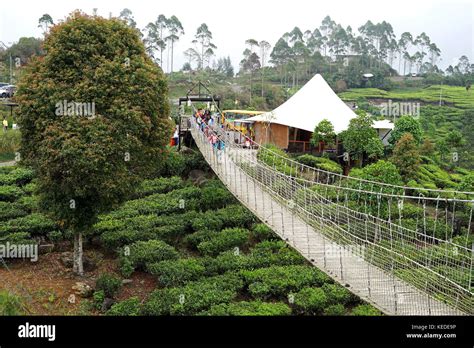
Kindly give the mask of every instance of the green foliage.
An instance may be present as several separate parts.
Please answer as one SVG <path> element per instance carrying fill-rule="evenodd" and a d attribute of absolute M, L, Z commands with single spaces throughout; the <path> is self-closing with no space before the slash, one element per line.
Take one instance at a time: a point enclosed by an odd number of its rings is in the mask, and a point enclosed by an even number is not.
<path fill-rule="evenodd" d="M 390 161 L 396 165 L 401 175 L 405 181 L 415 178 L 421 161 L 419 152 L 418 147 L 414 138 L 411 133 L 404 133 L 396 143 Z"/>
<path fill-rule="evenodd" d="M 19 202 L 10 203 L 12 202 L 0 202 L 0 221 L 4 221 L 15 218 L 22 217 L 28 214 L 27 210 L 25 209 L 23 205 L 18 203 Z"/>
<path fill-rule="evenodd" d="M 273 231 L 266 225 L 262 223 L 260 223 L 255 225 L 252 229 L 251 234 L 252 238 L 257 241 L 261 241 L 278 238 L 277 237 Z"/>
<path fill-rule="evenodd" d="M 275 266 L 254 270 L 243 270 L 241 273 L 248 287 L 250 293 L 255 297 L 260 299 L 264 299 L 270 296 L 284 296 L 290 292 L 294 291 L 306 286 L 320 286 L 327 282 L 332 282 L 329 277 L 315 267 L 307 266 L 292 265 L 290 266 Z"/>
<path fill-rule="evenodd" d="M 120 290 L 122 286 L 122 281 L 118 278 L 112 274 L 108 273 L 103 273 L 105 274 L 100 275 L 98 279 L 96 281 L 96 291 L 103 291 L 105 296 L 111 298 L 115 297 Z"/>
<path fill-rule="evenodd" d="M 354 169 L 350 172 L 350 176 L 367 180 L 375 181 L 395 185 L 400 185 L 403 183 L 400 175 L 397 168 L 394 164 L 387 161 L 381 160 L 376 162 L 361 169 Z"/>
<path fill-rule="evenodd" d="M 377 143 L 376 141 L 368 141 L 372 138 L 378 138 L 378 134 L 373 127 L 372 129 L 373 121 L 369 115 L 363 113 L 350 120 L 348 129 L 340 134 L 344 147 L 348 151 L 352 158 L 360 161 L 364 153 L 368 151 L 372 154 L 377 154 L 378 146 L 373 148 L 368 148 L 368 143 L 373 145 Z"/>
<path fill-rule="evenodd" d="M 324 119 L 317 124 L 312 134 L 311 142 L 314 146 L 321 142 L 329 146 L 334 144 L 335 139 L 336 135 L 334 131 L 334 127 L 330 121 L 326 119 Z"/>
<path fill-rule="evenodd" d="M 63 240 L 64 238 L 63 232 L 55 230 L 57 231 L 52 231 L 47 234 L 48 240 L 54 243 L 57 243 Z"/>
<path fill-rule="evenodd" d="M 381 312 L 372 306 L 367 304 L 361 304 L 352 309 L 352 315 L 359 316 L 381 316 L 382 314 Z"/>
<path fill-rule="evenodd" d="M 318 157 L 307 154 L 297 157 L 296 159 L 298 162 L 309 166 L 327 171 L 334 173 L 341 174 L 343 173 L 342 167 L 337 163 L 329 159 L 322 157 Z"/>
<path fill-rule="evenodd" d="M 202 189 L 201 210 L 214 210 L 223 208 L 229 204 L 235 203 L 235 198 L 219 180 L 213 180 L 206 183 Z"/>
<path fill-rule="evenodd" d="M 177 251 L 171 246 L 162 241 L 158 240 L 149 240 L 147 241 L 139 241 L 132 244 L 128 246 L 129 250 L 129 255 L 121 256 L 125 258 L 129 258 L 134 268 L 138 268 L 144 270 L 146 269 L 146 264 L 151 263 L 167 260 L 173 259 L 177 259 L 179 255 Z"/>
<path fill-rule="evenodd" d="M 201 315 L 218 316 L 287 316 L 291 314 L 291 308 L 284 303 L 280 302 L 271 303 L 258 301 L 242 301 L 238 302 L 225 304 L 220 304 L 213 306 L 207 311 L 200 313 Z"/>
<path fill-rule="evenodd" d="M 459 184 L 458 186 L 458 190 L 468 192 L 474 192 L 474 173 L 472 173 L 470 174 L 465 176 Z"/>
<path fill-rule="evenodd" d="M 326 294 L 322 288 L 312 288 L 308 287 L 302 289 L 294 295 L 294 304 L 296 309 L 300 312 L 307 314 L 320 314 L 327 305 L 328 303 L 328 299 Z"/>
<path fill-rule="evenodd" d="M 6 290 L 0 290 L 0 316 L 14 316 L 23 314 L 21 300 L 19 297 L 11 293 Z"/>
<path fill-rule="evenodd" d="M 197 245 L 197 249 L 204 255 L 216 255 L 221 252 L 228 250 L 235 247 L 243 247 L 247 242 L 251 233 L 248 230 L 239 228 L 229 228 L 223 230 L 217 234 L 213 235 L 210 240 L 203 241 Z"/>
<path fill-rule="evenodd" d="M 174 190 L 183 188 L 185 185 L 183 181 L 180 177 L 176 176 L 171 177 L 167 178 L 160 177 L 160 178 L 145 180 L 141 183 L 138 189 L 136 190 L 135 195 L 136 198 L 142 198 L 154 194 L 164 194 L 170 192 Z"/>
<path fill-rule="evenodd" d="M 56 224 L 50 219 L 44 215 L 39 213 L 34 213 L 29 215 L 10 220 L 9 221 L 0 223 L 0 236 L 4 235 L 8 233 L 19 232 L 27 232 L 33 235 L 45 235 L 49 232 L 56 229 Z"/>
<path fill-rule="evenodd" d="M 143 310 L 143 315 L 192 315 L 207 310 L 212 306 L 222 303 L 228 303 L 237 297 L 238 291 L 243 288 L 243 283 L 239 276 L 232 274 L 227 274 L 204 279 L 196 282 L 191 282 L 182 287 L 160 289 L 154 291 L 144 305 Z"/>
<path fill-rule="evenodd" d="M 10 202 L 14 202 L 15 201 L 23 195 L 24 195 L 24 193 L 21 189 L 16 186 L 9 186 L 3 185 L 5 186 L 0 186 L 0 201 Z"/>
<path fill-rule="evenodd" d="M 93 304 L 95 308 L 95 309 L 100 310 L 106 297 L 105 292 L 104 290 L 98 290 L 93 293 Z"/>
<path fill-rule="evenodd" d="M 112 306 L 106 313 L 106 315 L 111 316 L 139 316 L 141 311 L 141 303 L 138 297 L 131 297 L 127 299 L 114 304 Z"/>
<path fill-rule="evenodd" d="M 201 259 L 193 259 L 189 259 L 169 260 L 156 263 L 151 263 L 147 265 L 147 271 L 158 277 L 159 283 L 165 286 L 178 286 L 183 285 L 188 282 L 198 280 L 206 274 L 206 269 Z"/>
<path fill-rule="evenodd" d="M 342 316 L 346 314 L 346 310 L 343 304 L 336 304 L 335 305 L 331 305 L 327 306 L 324 310 L 324 315 L 329 316 Z"/>
<path fill-rule="evenodd" d="M 78 232 L 89 229 L 98 213 L 109 210 L 128 197 L 144 175 L 153 171 L 162 161 L 162 151 L 169 140 L 170 128 L 166 80 L 161 70 L 148 56 L 138 32 L 118 19 L 106 19 L 99 16 L 88 16 L 77 11 L 64 21 L 54 27 L 44 41 L 45 57 L 33 58 L 27 66 L 19 84 L 16 98 L 19 103 L 18 120 L 22 137 L 21 148 L 22 160 L 33 168 L 37 174 L 42 209 L 64 223 L 64 227 Z M 64 100 L 70 103 L 88 103 L 94 106 L 94 116 L 81 114 L 70 108 L 60 108 Z M 75 201 L 75 209 L 70 209 L 71 200 Z M 123 65 L 126 58 L 131 62 L 128 66 Z"/>
<path fill-rule="evenodd" d="M 338 284 L 331 284 L 327 283 L 322 285 L 322 289 L 326 295 L 328 303 L 335 305 L 340 304 L 345 305 L 354 299 L 354 295 L 353 295 L 345 288 Z"/>
<path fill-rule="evenodd" d="M 411 133 L 417 146 L 423 142 L 423 133 L 419 121 L 411 116 L 405 115 L 399 118 L 395 123 L 395 126 L 391 133 L 389 140 L 389 143 L 393 146 L 400 140 L 405 133 Z"/>

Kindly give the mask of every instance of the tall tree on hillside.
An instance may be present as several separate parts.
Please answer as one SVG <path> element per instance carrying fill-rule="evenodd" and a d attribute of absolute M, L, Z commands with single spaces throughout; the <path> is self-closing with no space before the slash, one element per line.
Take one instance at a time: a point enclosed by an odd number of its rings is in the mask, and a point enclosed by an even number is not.
<path fill-rule="evenodd" d="M 244 52 L 244 58 L 241 62 L 241 71 L 244 73 L 249 73 L 250 80 L 250 84 L 249 103 L 253 102 L 252 101 L 253 78 L 254 76 L 255 71 L 259 69 L 261 67 L 260 62 L 260 57 L 249 49 L 247 48 Z"/>
<path fill-rule="evenodd" d="M 43 16 L 39 18 L 38 23 L 38 27 L 42 28 L 44 36 L 48 32 L 49 28 L 54 25 L 54 23 L 52 17 L 48 14 L 43 14 Z"/>
<path fill-rule="evenodd" d="M 169 32 L 169 35 L 165 39 L 171 43 L 171 71 L 169 72 L 173 72 L 174 50 L 174 43 L 179 40 L 180 36 L 184 34 L 184 30 L 182 25 L 178 18 L 177 17 L 173 15 L 168 19 L 167 24 L 168 22 L 167 28 Z"/>
<path fill-rule="evenodd" d="M 168 22 L 168 20 L 165 15 L 161 14 L 157 17 L 157 18 L 153 25 L 155 25 L 160 44 L 160 65 L 163 70 L 163 52 L 166 48 L 165 32 L 167 28 Z"/>
<path fill-rule="evenodd" d="M 326 16 L 322 21 L 321 25 L 319 29 L 322 34 L 322 38 L 321 38 L 324 55 L 325 56 L 327 56 L 327 52 L 329 47 L 329 38 L 336 24 L 331 18 L 330 16 Z"/>
<path fill-rule="evenodd" d="M 269 61 L 273 64 L 279 67 L 280 71 L 280 80 L 282 86 L 284 82 L 286 75 L 286 66 L 289 62 L 291 58 L 291 53 L 292 55 L 291 49 L 283 37 L 278 40 L 273 49 L 270 55 L 271 60 Z"/>
<path fill-rule="evenodd" d="M 136 28 L 136 21 L 135 21 L 131 10 L 127 8 L 125 8 L 120 12 L 119 17 L 120 19 L 124 20 L 127 24 L 129 26 L 133 28 Z"/>
<path fill-rule="evenodd" d="M 413 37 L 410 32 L 406 32 L 402 33 L 398 44 L 399 46 L 400 52 L 399 71 L 400 73 L 400 62 L 403 57 L 404 62 L 403 75 L 406 75 L 406 69 L 407 63 L 409 63 L 411 57 L 409 53 L 410 48 L 413 43 Z"/>
<path fill-rule="evenodd" d="M 267 41 L 263 40 L 259 42 L 260 51 L 261 65 L 261 85 L 262 83 L 261 90 L 261 96 L 263 99 L 264 95 L 264 82 L 265 68 L 267 60 L 271 46 Z"/>
<path fill-rule="evenodd" d="M 195 35 L 195 39 L 191 42 L 197 46 L 196 48 L 192 48 L 194 55 L 198 61 L 198 69 L 204 69 L 212 56 L 214 55 L 214 51 L 217 47 L 212 43 L 212 37 L 213 39 L 212 33 L 209 29 L 206 23 L 202 23 L 198 28 Z"/>
<path fill-rule="evenodd" d="M 147 34 L 144 40 L 145 47 L 147 52 L 154 60 L 159 62 L 161 68 L 162 66 L 162 53 L 166 46 L 165 41 L 161 38 L 160 33 L 156 24 L 157 23 L 149 22 L 145 28 L 145 31 Z M 155 51 L 160 51 L 160 58 L 155 58 Z"/>
<path fill-rule="evenodd" d="M 227 77 L 230 78 L 234 76 L 234 69 L 230 58 L 229 56 L 227 57 L 223 57 L 218 59 L 217 62 L 217 71 L 223 74 Z"/>
<path fill-rule="evenodd" d="M 253 39 L 247 39 L 244 43 L 250 47 L 251 54 L 252 53 L 256 52 L 254 50 L 255 47 L 259 47 L 259 44 L 257 40 Z"/>

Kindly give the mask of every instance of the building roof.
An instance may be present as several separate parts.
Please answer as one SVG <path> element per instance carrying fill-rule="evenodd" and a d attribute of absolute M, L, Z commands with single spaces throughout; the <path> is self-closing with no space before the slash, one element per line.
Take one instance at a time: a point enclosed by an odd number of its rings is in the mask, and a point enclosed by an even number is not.
<path fill-rule="evenodd" d="M 327 83 L 320 74 L 317 74 L 296 93 L 284 103 L 272 111 L 264 113 L 260 115 L 248 118 L 247 120 L 257 122 L 269 122 L 306 130 L 312 132 L 317 124 L 324 119 L 328 120 L 333 124 L 335 132 L 338 133 L 347 129 L 351 119 L 357 116 L 336 94 Z"/>
<path fill-rule="evenodd" d="M 384 129 L 393 130 L 394 128 L 394 123 L 388 120 L 377 120 L 379 121 L 374 121 L 373 126 L 373 128 L 378 129 Z"/>

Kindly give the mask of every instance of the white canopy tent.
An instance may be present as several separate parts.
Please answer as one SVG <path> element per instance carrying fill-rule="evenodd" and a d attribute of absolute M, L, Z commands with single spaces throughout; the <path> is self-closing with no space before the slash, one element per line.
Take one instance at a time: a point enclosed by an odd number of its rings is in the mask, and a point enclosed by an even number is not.
<path fill-rule="evenodd" d="M 357 116 L 334 92 L 321 75 L 317 74 L 294 95 L 284 103 L 272 111 L 256 116 L 248 118 L 247 121 L 260 122 L 267 122 L 305 130 L 309 132 L 313 132 L 315 127 L 324 119 L 330 120 L 336 133 L 346 130 L 351 119 Z M 388 123 L 382 126 L 387 127 Z M 375 124 L 373 128 L 378 128 Z"/>
<path fill-rule="evenodd" d="M 328 120 L 333 124 L 335 132 L 338 133 L 348 128 L 349 121 L 357 115 L 340 99 L 323 78 L 320 74 L 317 74 L 296 93 L 284 103 L 272 111 L 246 119 L 249 121 L 258 122 L 269 122 L 273 124 L 279 124 L 312 132 L 317 124 L 324 119 Z"/>

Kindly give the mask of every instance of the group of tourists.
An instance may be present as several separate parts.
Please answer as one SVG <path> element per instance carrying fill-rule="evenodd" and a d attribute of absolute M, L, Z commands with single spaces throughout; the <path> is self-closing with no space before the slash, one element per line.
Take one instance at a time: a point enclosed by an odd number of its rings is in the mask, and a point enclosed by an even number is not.
<path fill-rule="evenodd" d="M 219 124 L 216 121 L 215 116 L 213 116 L 209 110 L 198 109 L 193 115 L 199 128 L 204 134 L 207 138 L 210 144 L 213 146 L 214 150 L 223 150 L 225 147 L 225 143 L 218 135 L 214 128 Z"/>

